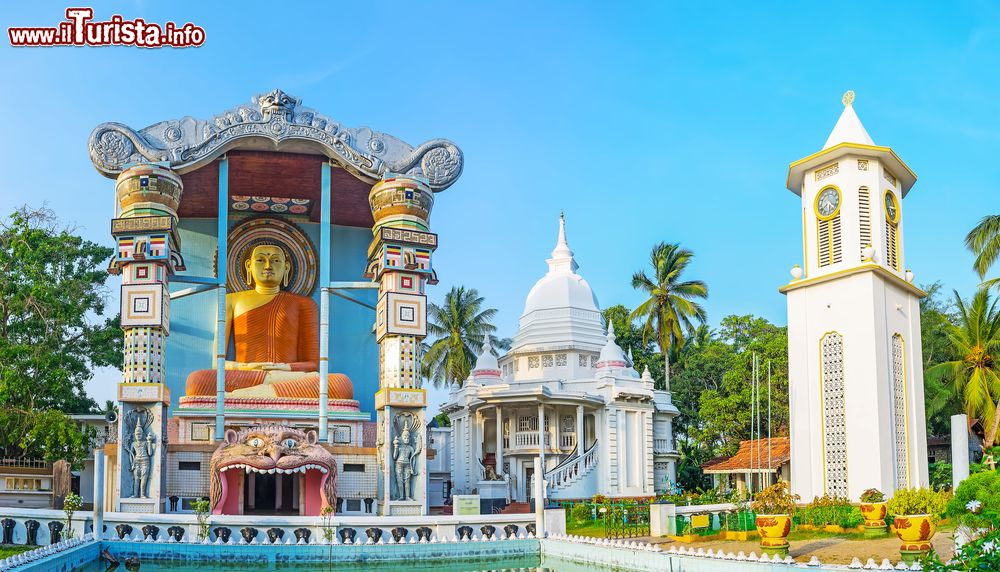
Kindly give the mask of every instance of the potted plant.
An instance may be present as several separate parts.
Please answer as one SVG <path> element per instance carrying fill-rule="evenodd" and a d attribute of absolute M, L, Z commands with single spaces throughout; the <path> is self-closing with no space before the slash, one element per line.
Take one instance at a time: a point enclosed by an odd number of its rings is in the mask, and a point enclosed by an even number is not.
<path fill-rule="evenodd" d="M 757 530 L 761 537 L 760 546 L 766 552 L 782 554 L 787 553 L 788 545 L 787 537 L 791 530 L 792 517 L 799 495 L 791 495 L 788 482 L 780 481 L 757 493 L 750 507 L 756 514 L 755 523 Z"/>
<path fill-rule="evenodd" d="M 865 532 L 867 536 L 874 536 L 884 534 L 886 525 L 885 520 L 887 513 L 887 505 L 884 493 L 875 488 L 871 488 L 864 491 L 860 497 L 860 510 L 865 520 Z"/>
<path fill-rule="evenodd" d="M 947 506 L 947 499 L 943 494 L 928 488 L 898 489 L 888 503 L 887 508 L 894 516 L 893 524 L 895 533 L 901 542 L 900 552 L 904 561 L 910 562 L 930 551 L 931 547 L 930 541 L 936 530 L 937 522 Z"/>

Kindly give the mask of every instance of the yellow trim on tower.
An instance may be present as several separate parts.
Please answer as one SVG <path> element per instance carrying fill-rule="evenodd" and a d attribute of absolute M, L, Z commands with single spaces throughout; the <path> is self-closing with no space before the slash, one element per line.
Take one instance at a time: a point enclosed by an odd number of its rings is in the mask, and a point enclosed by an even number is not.
<path fill-rule="evenodd" d="M 803 287 L 828 281 L 836 278 L 870 271 L 875 272 L 912 294 L 920 298 L 926 297 L 927 293 L 893 273 L 884 267 L 878 264 L 867 262 L 854 267 L 836 271 L 809 279 L 804 279 L 796 280 L 778 288 L 779 292 L 783 293 Z"/>
<path fill-rule="evenodd" d="M 890 147 L 845 142 L 833 146 L 788 164 L 790 169 L 815 159 L 829 153 L 842 149 L 859 149 L 889 153 L 901 164 L 914 179 L 917 178 L 916 174 L 902 161 Z"/>

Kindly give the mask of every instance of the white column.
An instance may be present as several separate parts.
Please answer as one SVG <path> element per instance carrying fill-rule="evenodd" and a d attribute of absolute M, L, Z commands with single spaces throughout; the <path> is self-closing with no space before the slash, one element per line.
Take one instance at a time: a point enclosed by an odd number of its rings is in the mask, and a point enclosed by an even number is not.
<path fill-rule="evenodd" d="M 105 457 L 103 448 L 94 450 L 94 481 L 93 504 L 93 531 L 95 539 L 100 540 L 103 535 L 103 524 L 105 480 Z"/>
<path fill-rule="evenodd" d="M 470 439 L 469 444 L 469 455 L 474 458 L 467 461 L 466 466 L 469 473 L 468 478 L 470 489 L 475 486 L 479 479 L 479 458 L 477 454 L 480 437 L 478 433 L 478 422 L 477 418 L 478 412 L 472 412 L 468 418 Z"/>
<path fill-rule="evenodd" d="M 476 466 L 482 468 L 481 464 L 484 458 L 485 442 L 485 418 L 481 410 L 477 410 L 475 419 L 477 438 L 474 444 L 474 450 L 476 454 L 477 460 Z"/>
<path fill-rule="evenodd" d="M 584 421 L 584 411 L 582 405 L 578 405 L 576 409 L 576 435 L 578 456 L 582 456 L 586 447 Z"/>
<path fill-rule="evenodd" d="M 545 466 L 545 440 L 546 434 L 544 405 L 540 403 L 538 406 L 538 421 L 539 451 L 539 458 L 541 462 L 542 471 L 544 472 Z M 540 479 L 542 477 L 543 473 L 539 473 L 536 478 Z"/>
<path fill-rule="evenodd" d="M 496 413 L 496 451 L 495 455 L 496 471 L 497 474 L 502 476 L 503 472 L 503 454 L 502 413 L 501 406 L 497 405 L 495 409 Z"/>
<path fill-rule="evenodd" d="M 951 436 L 952 458 L 953 485 L 952 490 L 956 489 L 960 483 L 969 477 L 969 452 L 968 419 L 965 414 L 951 415 Z"/>
<path fill-rule="evenodd" d="M 542 457 L 534 458 L 534 485 L 536 536 L 543 539 L 545 535 L 544 528 L 544 487 L 543 483 L 544 477 L 544 466 Z"/>
<path fill-rule="evenodd" d="M 554 406 L 552 414 L 553 422 L 553 443 L 554 447 L 561 451 L 562 447 L 561 442 L 561 418 L 558 406 Z"/>
<path fill-rule="evenodd" d="M 319 356 L 318 372 L 320 385 L 319 390 L 318 419 L 318 439 L 322 442 L 328 441 L 328 384 L 329 362 L 329 301 L 331 238 L 331 166 L 329 162 L 324 162 L 321 167 L 321 185 L 320 250 L 319 281 L 320 285 Z"/>

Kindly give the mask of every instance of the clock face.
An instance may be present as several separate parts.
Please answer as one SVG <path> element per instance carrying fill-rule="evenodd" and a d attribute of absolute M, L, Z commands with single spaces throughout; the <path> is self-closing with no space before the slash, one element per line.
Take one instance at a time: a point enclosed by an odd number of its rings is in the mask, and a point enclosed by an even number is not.
<path fill-rule="evenodd" d="M 890 192 L 885 193 L 885 203 L 886 215 L 888 219 L 892 222 L 896 222 L 898 215 L 898 208 L 896 203 L 895 196 Z"/>
<path fill-rule="evenodd" d="M 820 194 L 817 201 L 817 212 L 823 217 L 830 217 L 837 211 L 840 201 L 840 193 L 834 188 L 830 187 L 823 190 Z"/>

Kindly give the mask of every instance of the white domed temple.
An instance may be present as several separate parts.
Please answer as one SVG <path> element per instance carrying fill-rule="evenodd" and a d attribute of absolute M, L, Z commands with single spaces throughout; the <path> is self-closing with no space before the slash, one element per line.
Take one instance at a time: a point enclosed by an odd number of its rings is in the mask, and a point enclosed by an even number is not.
<path fill-rule="evenodd" d="M 541 456 L 549 499 L 578 499 L 600 494 L 612 497 L 650 497 L 674 482 L 677 457 L 673 442 L 671 420 L 679 414 L 666 391 L 655 390 L 648 370 L 640 375 L 616 341 L 613 327 L 605 331 L 597 299 L 588 282 L 577 273 L 578 265 L 566 239 L 565 220 L 560 218 L 559 236 L 545 275 L 529 290 L 512 349 L 497 359 L 487 340 L 470 375 L 461 387 L 454 387 L 443 409 L 452 418 L 452 487 L 456 493 L 478 492 L 484 504 L 502 505 L 509 502 L 527 502 L 533 493 L 534 459 Z"/>

